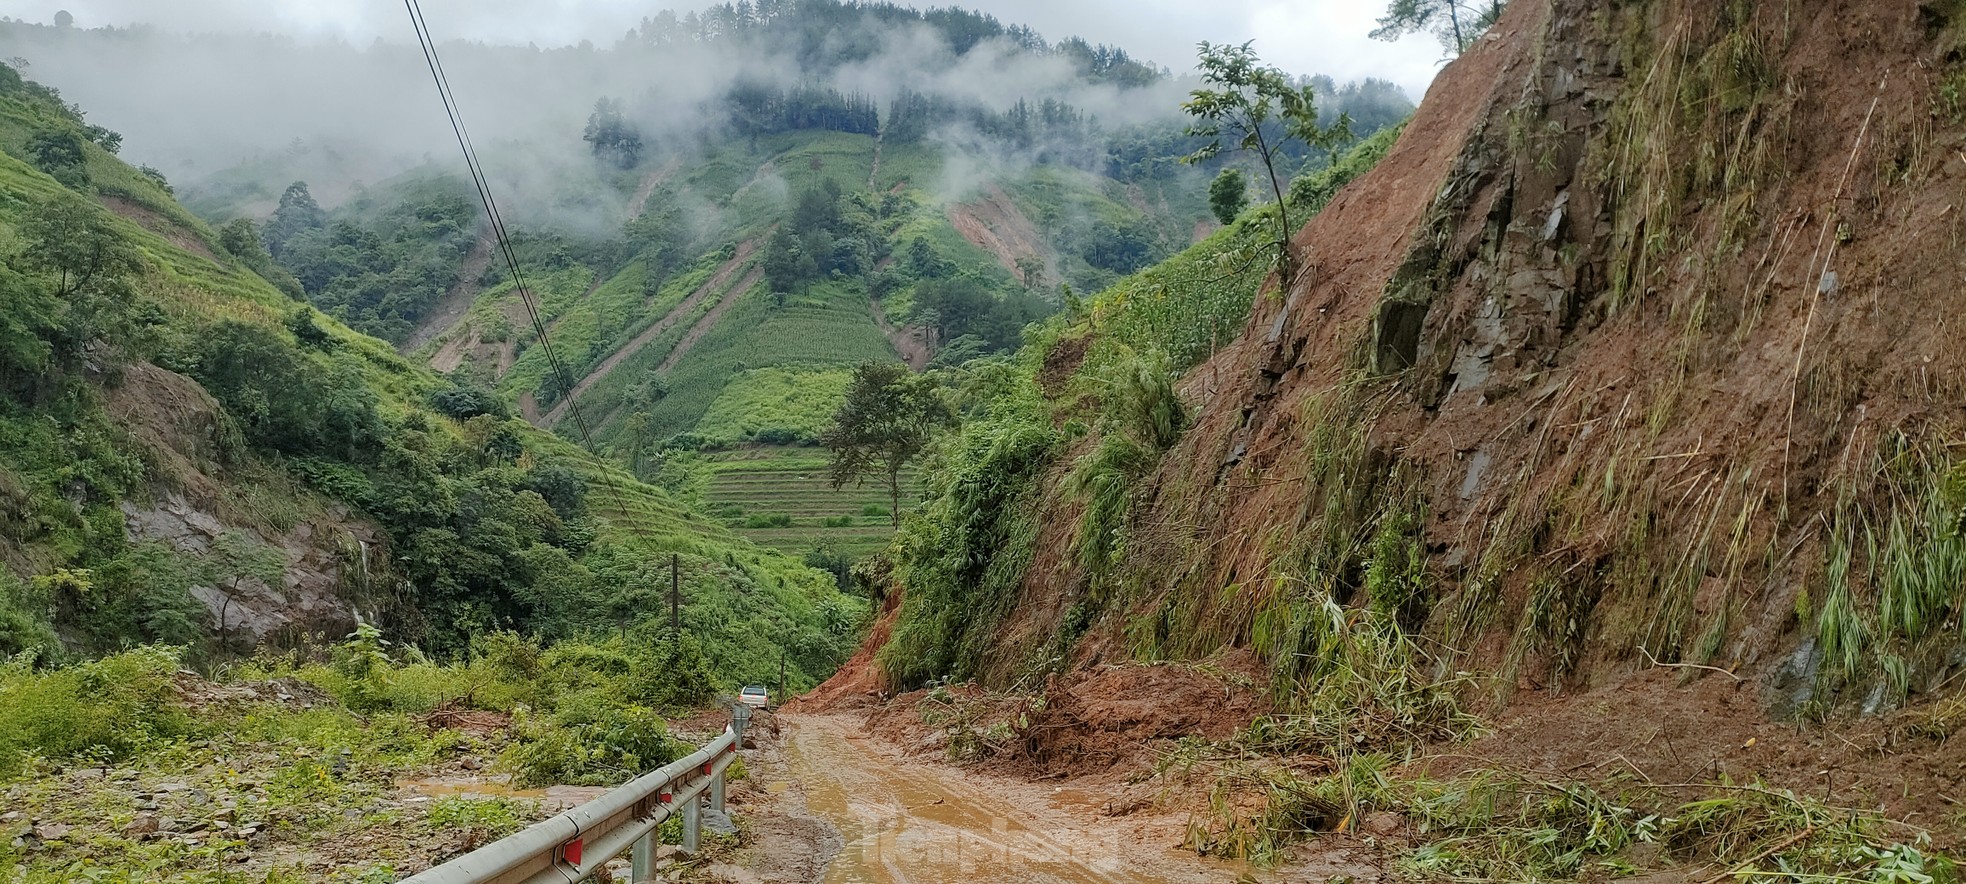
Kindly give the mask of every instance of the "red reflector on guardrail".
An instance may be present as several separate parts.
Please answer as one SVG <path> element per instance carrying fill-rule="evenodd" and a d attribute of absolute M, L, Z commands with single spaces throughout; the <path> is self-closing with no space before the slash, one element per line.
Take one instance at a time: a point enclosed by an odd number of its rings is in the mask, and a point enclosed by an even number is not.
<path fill-rule="evenodd" d="M 561 851 L 562 859 L 570 865 L 579 866 L 582 860 L 584 845 L 584 839 L 575 839 L 562 845 Z"/>
<path fill-rule="evenodd" d="M 659 794 L 660 803 L 671 803 L 673 800 L 673 794 L 669 792 L 663 792 Z"/>
<path fill-rule="evenodd" d="M 702 772 L 706 775 L 713 773 L 713 762 L 705 762 L 702 766 Z"/>

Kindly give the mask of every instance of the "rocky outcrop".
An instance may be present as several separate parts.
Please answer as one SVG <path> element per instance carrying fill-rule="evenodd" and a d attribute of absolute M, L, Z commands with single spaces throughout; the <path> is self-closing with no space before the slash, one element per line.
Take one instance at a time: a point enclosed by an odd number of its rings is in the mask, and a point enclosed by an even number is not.
<path fill-rule="evenodd" d="M 1129 523 L 1119 609 L 1077 646 L 1080 667 L 1129 648 L 1183 656 L 1249 646 L 1287 664 L 1314 632 L 1293 629 L 1324 596 L 1354 608 L 1367 602 L 1375 562 L 1410 551 L 1424 573 L 1394 605 L 1444 667 L 1495 673 L 1503 692 L 1612 685 L 1659 664 L 1691 663 L 1766 678 L 1773 713 L 1821 699 L 1874 708 L 1882 671 L 1913 693 L 1956 676 L 1965 657 L 1931 620 L 1883 622 L 1892 531 L 1908 563 L 1939 543 L 1961 545 L 1945 493 L 1966 494 L 1966 356 L 1952 318 L 1964 312 L 1966 131 L 1953 85 L 1966 77 L 1966 25 L 1950 4 L 1834 0 L 1813 4 L 1515 0 L 1498 26 L 1444 71 L 1394 148 L 1296 236 L 1297 274 L 1260 295 L 1242 337 L 1191 373 L 1182 390 L 1200 415 L 1143 487 Z M 1068 561 L 1030 568 L 1006 630 L 1041 648 L 1086 592 L 1086 576 Z M 1038 549 L 1069 549 L 1075 501 L 1049 493 Z M 1859 650 L 1819 639 L 1827 601 L 1859 628 Z M 1829 653 L 1858 661 L 1851 678 L 1818 676 Z M 1966 608 L 1966 590 L 1934 589 L 1934 612 Z M 1013 654 L 984 668 L 1007 683 L 1024 656 Z"/>
<path fill-rule="evenodd" d="M 353 629 L 360 600 L 369 596 L 373 576 L 383 571 L 386 545 L 379 527 L 355 517 L 343 506 L 316 497 L 255 467 L 221 407 L 194 380 L 143 362 L 128 366 L 119 382 L 106 390 L 106 410 L 144 451 L 153 484 L 147 499 L 120 502 L 130 542 L 158 542 L 209 566 L 199 570 L 218 577 L 190 588 L 191 595 L 209 610 L 214 637 L 240 651 L 268 642 L 283 644 L 314 636 L 338 638 Z M 251 500 L 274 501 L 283 515 L 269 515 Z"/>
<path fill-rule="evenodd" d="M 366 591 L 372 557 L 382 548 L 375 527 L 350 520 L 344 510 L 333 517 L 300 522 L 292 530 L 266 538 L 254 526 L 228 525 L 217 514 L 195 506 L 179 492 L 166 492 L 147 506 L 125 501 L 121 506 L 131 542 L 160 542 L 191 556 L 222 559 L 226 540 L 258 547 L 279 562 L 279 576 L 241 574 L 234 578 L 190 587 L 191 594 L 210 612 L 212 627 L 222 642 L 249 647 L 268 642 L 284 644 L 308 637 L 336 638 L 351 632 L 358 618 L 356 602 Z"/>

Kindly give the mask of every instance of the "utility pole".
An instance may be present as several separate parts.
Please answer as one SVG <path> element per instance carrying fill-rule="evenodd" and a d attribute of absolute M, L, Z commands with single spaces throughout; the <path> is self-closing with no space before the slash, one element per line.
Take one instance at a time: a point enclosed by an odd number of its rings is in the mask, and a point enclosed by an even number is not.
<path fill-rule="evenodd" d="M 672 631 L 680 635 L 680 601 L 679 578 L 679 555 L 672 553 L 671 562 L 671 590 L 670 594 Z"/>

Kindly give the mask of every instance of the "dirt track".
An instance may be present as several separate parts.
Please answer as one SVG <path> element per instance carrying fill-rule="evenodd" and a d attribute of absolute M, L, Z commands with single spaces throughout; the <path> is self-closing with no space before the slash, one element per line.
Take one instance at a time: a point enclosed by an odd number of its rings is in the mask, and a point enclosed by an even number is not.
<path fill-rule="evenodd" d="M 1102 796 L 1086 790 L 977 773 L 907 758 L 868 733 L 857 716 L 805 714 L 783 716 L 783 772 L 759 770 L 761 777 L 785 776 L 787 785 L 763 784 L 776 798 L 760 809 L 771 819 L 789 814 L 819 819 L 838 832 L 844 844 L 816 880 L 841 884 L 902 884 L 906 882 L 1190 882 L 1234 880 L 1247 869 L 1199 859 L 1178 847 L 1183 820 L 1175 816 L 1110 818 L 1101 813 Z M 756 842 L 736 865 L 767 880 L 797 880 L 782 871 L 798 859 Z M 793 838 L 789 850 L 810 849 L 811 840 Z"/>

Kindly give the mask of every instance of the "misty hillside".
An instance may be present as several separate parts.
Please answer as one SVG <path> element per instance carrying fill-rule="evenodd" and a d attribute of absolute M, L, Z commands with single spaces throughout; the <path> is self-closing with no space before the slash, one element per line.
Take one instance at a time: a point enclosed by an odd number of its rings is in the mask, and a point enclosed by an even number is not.
<path fill-rule="evenodd" d="M 533 424 L 555 430 L 715 510 L 731 525 L 799 555 L 864 554 L 881 538 L 868 502 L 819 489 L 777 501 L 729 498 L 716 476 L 758 465 L 723 453 L 753 446 L 812 446 L 840 399 L 848 367 L 872 359 L 947 366 L 1021 346 L 1023 327 L 1193 244 L 1218 226 L 1207 203 L 1210 178 L 1242 157 L 1180 162 L 1200 146 L 1180 105 L 1195 79 L 1076 38 L 1052 42 L 1027 28 L 956 8 L 922 11 L 891 5 L 803 2 L 654 14 L 612 46 L 552 50 L 456 43 L 439 47 L 508 220 L 539 316 L 569 377 L 553 372 L 533 316 L 493 252 L 419 53 L 381 42 L 365 49 L 268 37 L 171 35 L 152 30 L 0 24 L 0 54 L 17 54 L 115 124 L 208 222 L 262 240 L 272 258 L 269 280 L 468 387 L 485 389 Z M 1390 82 L 1338 83 L 1310 77 L 1325 121 L 1348 117 L 1356 141 L 1403 120 L 1412 105 Z M 1281 157 L 1291 178 L 1320 169 L 1332 154 L 1293 144 Z M 773 449 L 788 471 L 802 458 L 794 449 Z"/>
<path fill-rule="evenodd" d="M 721 760 L 678 779 L 644 779 L 762 701 L 728 797 L 737 833 L 645 853 L 680 880 L 1646 881 L 1958 884 L 1966 868 L 1966 352 L 1957 329 L 1966 269 L 1966 0 L 1392 0 L 1372 37 L 1433 36 L 1450 59 L 1417 109 L 1385 80 L 1345 84 L 1264 63 L 1250 43 L 1198 43 L 1192 67 L 960 10 L 818 0 L 747 0 L 688 13 L 653 12 L 616 40 L 556 48 L 441 41 L 442 67 L 403 40 L 369 44 L 0 20 L 0 274 L 0 866 L 31 882 L 152 875 L 211 881 L 394 881 L 520 830 L 572 787 L 668 783 L 615 819 L 667 811 Z M 584 824 L 533 861 L 595 880 L 625 839 Z M 1347 7 L 1277 2 L 1263 7 L 1308 44 Z M 467 176 L 439 89 L 454 90 L 470 131 Z"/>
<path fill-rule="evenodd" d="M 115 132 L 90 124 L 54 90 L 0 68 L 0 240 L 7 250 L 0 403 L 0 506 L 7 542 L 0 546 L 0 649 L 55 662 L 114 651 L 134 643 L 174 644 L 204 662 L 340 638 L 364 620 L 432 652 L 456 653 L 497 629 L 566 638 L 635 624 L 668 586 L 667 556 L 680 556 L 693 620 L 724 626 L 696 651 L 726 672 L 775 676 L 779 649 L 789 650 L 792 679 L 823 677 L 837 662 L 861 602 L 840 594 L 832 577 L 743 541 L 665 493 L 514 417 L 500 402 L 451 382 L 296 300 L 264 278 L 286 279 L 255 236 L 208 226 L 177 205 L 161 175 L 122 163 Z"/>

